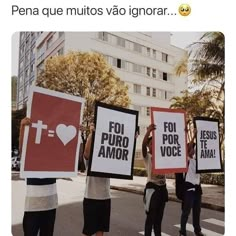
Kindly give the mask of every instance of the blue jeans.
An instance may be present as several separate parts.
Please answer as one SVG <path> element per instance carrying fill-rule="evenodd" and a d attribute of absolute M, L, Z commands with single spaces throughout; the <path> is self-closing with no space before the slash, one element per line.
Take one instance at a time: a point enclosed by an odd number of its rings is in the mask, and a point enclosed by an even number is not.
<path fill-rule="evenodd" d="M 191 209 L 192 209 L 192 218 L 194 230 L 195 233 L 197 233 L 201 232 L 200 221 L 201 203 L 201 194 L 197 193 L 194 191 L 186 191 L 184 197 L 184 199 L 182 203 L 182 207 L 181 224 L 180 234 L 186 235 L 186 226 Z"/>

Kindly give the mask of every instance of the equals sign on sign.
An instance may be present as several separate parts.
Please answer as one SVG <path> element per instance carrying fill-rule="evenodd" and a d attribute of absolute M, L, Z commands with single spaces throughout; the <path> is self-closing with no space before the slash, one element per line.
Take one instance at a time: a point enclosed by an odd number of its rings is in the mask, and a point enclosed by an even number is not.
<path fill-rule="evenodd" d="M 48 137 L 54 137 L 55 131 L 53 130 L 48 130 Z"/>

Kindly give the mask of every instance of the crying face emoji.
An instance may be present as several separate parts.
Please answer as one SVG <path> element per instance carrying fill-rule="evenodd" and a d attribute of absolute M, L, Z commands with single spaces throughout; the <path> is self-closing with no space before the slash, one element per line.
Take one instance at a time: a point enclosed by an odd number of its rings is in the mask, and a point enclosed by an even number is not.
<path fill-rule="evenodd" d="M 188 16 L 191 12 L 191 7 L 187 4 L 181 4 L 179 7 L 179 14 L 183 16 Z"/>

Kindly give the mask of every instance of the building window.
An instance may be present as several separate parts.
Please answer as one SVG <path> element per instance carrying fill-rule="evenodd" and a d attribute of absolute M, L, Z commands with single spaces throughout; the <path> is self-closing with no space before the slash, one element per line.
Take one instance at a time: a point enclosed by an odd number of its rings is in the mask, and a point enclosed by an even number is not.
<path fill-rule="evenodd" d="M 142 66 L 141 65 L 133 64 L 133 72 L 142 73 Z"/>
<path fill-rule="evenodd" d="M 163 72 L 163 80 L 166 81 L 167 81 L 168 77 L 167 79 L 167 73 Z"/>
<path fill-rule="evenodd" d="M 35 44 L 32 48 L 31 46 L 30 52 L 31 58 L 33 58 L 35 54 Z"/>
<path fill-rule="evenodd" d="M 23 100 L 23 90 L 22 88 L 19 92 L 19 101 Z"/>
<path fill-rule="evenodd" d="M 29 76 L 29 69 L 26 69 L 25 72 L 25 78 L 28 78 Z"/>
<path fill-rule="evenodd" d="M 19 83 L 19 87 L 21 87 L 23 84 L 23 75 L 20 75 Z"/>
<path fill-rule="evenodd" d="M 148 77 L 149 75 L 150 77 L 150 69 L 151 71 L 150 67 L 147 67 L 146 73 Z"/>
<path fill-rule="evenodd" d="M 63 47 L 59 49 L 57 53 L 57 55 L 63 55 L 64 51 L 64 48 Z"/>
<path fill-rule="evenodd" d="M 154 87 L 152 91 L 152 96 L 155 97 L 156 97 L 156 89 Z"/>
<path fill-rule="evenodd" d="M 153 49 L 152 55 L 154 59 L 155 58 L 156 60 L 156 50 Z"/>
<path fill-rule="evenodd" d="M 117 59 L 117 66 L 116 64 L 117 68 L 121 68 L 121 59 Z"/>
<path fill-rule="evenodd" d="M 166 90 L 164 94 L 165 94 L 165 100 L 169 99 L 168 98 L 168 94 Z"/>
<path fill-rule="evenodd" d="M 44 51 L 44 45 L 42 44 L 38 47 L 37 51 L 37 55 L 38 59 L 43 59 Z"/>
<path fill-rule="evenodd" d="M 25 49 L 25 47 L 24 44 L 21 48 L 20 52 L 21 56 L 23 56 Z"/>
<path fill-rule="evenodd" d="M 25 46 L 26 44 L 26 49 L 28 49 L 29 45 L 29 39 L 26 39 L 26 43 Z"/>
<path fill-rule="evenodd" d="M 166 98 L 166 91 L 162 90 L 161 91 L 161 99 L 165 100 Z"/>
<path fill-rule="evenodd" d="M 118 37 L 117 38 L 117 45 L 123 47 L 125 47 L 125 39 Z"/>
<path fill-rule="evenodd" d="M 134 51 L 141 53 L 142 51 L 142 46 L 140 44 L 134 43 Z"/>
<path fill-rule="evenodd" d="M 33 73 L 34 71 L 34 64 L 31 64 L 30 67 L 30 73 Z"/>
<path fill-rule="evenodd" d="M 25 57 L 25 63 L 28 63 L 30 59 L 30 53 L 27 53 Z"/>
<path fill-rule="evenodd" d="M 135 84 L 134 85 L 134 93 L 141 94 L 141 85 Z"/>
<path fill-rule="evenodd" d="M 149 48 L 147 48 L 147 56 L 150 56 L 151 52 L 151 49 Z"/>
<path fill-rule="evenodd" d="M 25 33 L 21 33 L 21 40 L 22 42 L 25 36 Z"/>
<path fill-rule="evenodd" d="M 168 54 L 164 53 L 162 53 L 162 61 L 167 62 L 168 62 Z"/>
<path fill-rule="evenodd" d="M 31 32 L 31 40 L 32 42 L 35 38 L 35 33 L 33 32 Z"/>
<path fill-rule="evenodd" d="M 146 95 L 149 96 L 150 96 L 150 87 L 147 87 L 146 90 Z"/>
<path fill-rule="evenodd" d="M 150 107 L 146 107 L 146 115 L 149 116 L 150 116 Z"/>
<path fill-rule="evenodd" d="M 20 69 L 23 68 L 24 62 L 22 60 L 20 63 Z"/>
<path fill-rule="evenodd" d="M 155 78 L 156 78 L 156 69 L 152 69 L 152 77 Z"/>
<path fill-rule="evenodd" d="M 126 43 L 126 48 L 129 50 L 133 50 L 133 46 L 134 48 L 133 43 L 133 42 L 126 40 L 125 45 Z"/>
<path fill-rule="evenodd" d="M 117 65 L 117 58 L 112 58 L 112 65 L 116 67 Z"/>
<path fill-rule="evenodd" d="M 47 49 L 48 49 L 52 46 L 53 42 L 53 36 L 51 36 L 47 41 Z"/>
<path fill-rule="evenodd" d="M 118 68 L 121 68 L 125 69 L 125 61 L 122 60 L 118 58 L 112 58 L 112 65 Z"/>
<path fill-rule="evenodd" d="M 27 84 L 26 86 L 25 84 L 24 97 L 24 98 L 28 96 L 29 84 Z"/>
<path fill-rule="evenodd" d="M 122 60 L 121 62 L 121 66 L 123 69 L 127 69 L 126 66 L 126 61 Z"/>
<path fill-rule="evenodd" d="M 104 41 L 108 41 L 108 33 L 106 32 L 99 32 L 99 36 L 98 34 L 99 39 L 103 40 Z"/>

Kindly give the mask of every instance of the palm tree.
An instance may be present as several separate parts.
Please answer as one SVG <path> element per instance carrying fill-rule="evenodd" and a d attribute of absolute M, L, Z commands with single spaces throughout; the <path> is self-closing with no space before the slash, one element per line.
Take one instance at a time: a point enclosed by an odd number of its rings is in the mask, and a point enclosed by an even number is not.
<path fill-rule="evenodd" d="M 182 74 L 188 74 L 188 68 L 189 54 L 186 52 L 183 56 L 181 60 L 177 63 L 174 69 L 175 70 L 175 74 L 178 76 L 180 76 Z"/>
<path fill-rule="evenodd" d="M 190 112 L 191 116 L 202 115 L 219 119 L 221 130 L 221 145 L 223 145 L 224 139 L 224 105 L 225 83 L 225 42 L 224 35 L 220 32 L 208 32 L 203 34 L 199 41 L 192 44 L 187 48 L 189 51 L 177 65 L 175 69 L 176 75 L 180 75 L 187 72 L 187 73 L 191 79 L 191 83 L 199 88 L 200 90 L 190 93 L 184 93 L 183 99 L 179 99 L 173 98 L 174 104 L 173 102 L 172 107 L 178 108 L 185 107 L 186 111 Z"/>
<path fill-rule="evenodd" d="M 218 98 L 224 97 L 225 75 L 225 42 L 224 35 L 220 32 L 207 32 L 200 38 L 199 42 L 196 42 L 190 45 L 190 50 L 189 54 L 192 58 L 190 62 L 191 65 L 190 70 L 190 75 L 193 75 L 194 77 L 193 83 L 198 84 L 203 84 L 206 86 L 210 86 L 218 90 Z"/>

